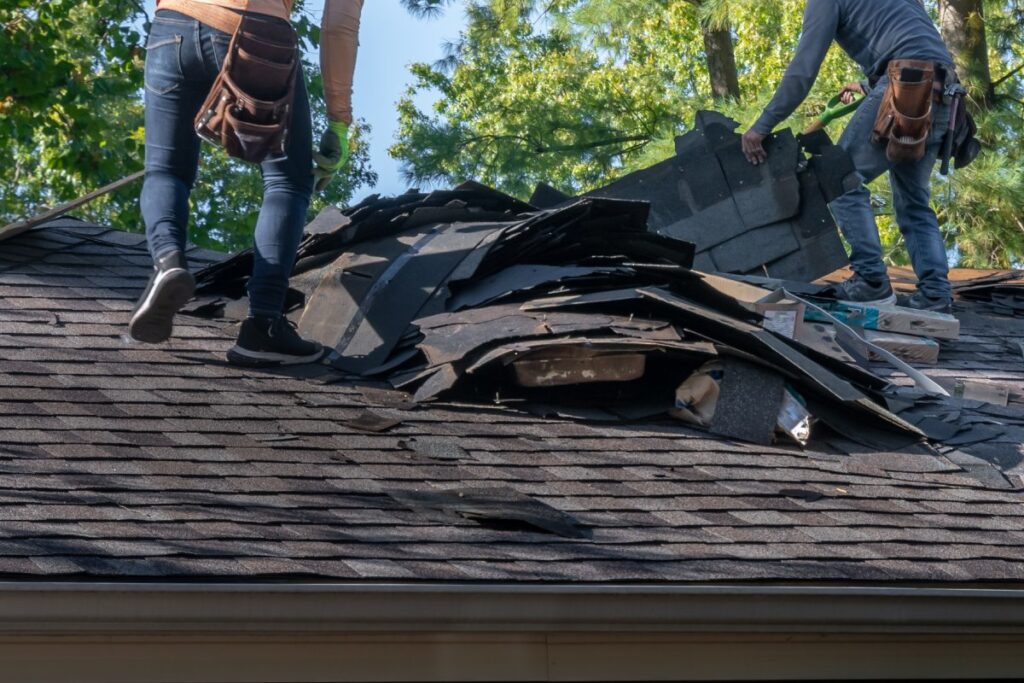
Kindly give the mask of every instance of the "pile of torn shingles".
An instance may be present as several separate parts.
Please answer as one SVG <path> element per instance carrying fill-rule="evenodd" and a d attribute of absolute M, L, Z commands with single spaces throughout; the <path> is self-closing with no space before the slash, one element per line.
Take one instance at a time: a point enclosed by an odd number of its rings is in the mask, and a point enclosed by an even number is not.
<path fill-rule="evenodd" d="M 842 251 L 832 218 L 818 217 L 828 196 L 814 163 L 835 156 L 835 148 L 824 144 L 809 158 L 788 134 L 775 138 L 774 162 L 758 172 L 737 164 L 739 141 L 732 124 L 716 115 L 703 114 L 696 131 L 680 140 L 681 155 L 670 166 L 689 180 L 660 180 L 691 201 L 712 195 L 695 185 L 707 167 L 706 160 L 679 163 L 699 147 L 713 156 L 728 185 L 715 190 L 724 198 L 669 224 L 665 205 L 595 196 L 562 200 L 544 210 L 475 183 L 427 194 L 414 192 L 389 200 L 374 196 L 347 211 L 327 210 L 311 225 L 303 242 L 292 282 L 301 332 L 335 350 L 329 362 L 348 375 L 381 378 L 415 394 L 416 400 L 472 400 L 550 415 L 597 420 L 676 419 L 725 437 L 766 444 L 780 437 L 806 443 L 813 428 L 876 449 L 895 450 L 921 441 L 927 432 L 889 410 L 917 408 L 945 390 L 852 331 L 836 314 L 800 296 L 821 288 L 789 285 L 800 294 L 706 274 L 694 269 L 695 254 L 704 253 L 721 269 L 719 255 L 747 250 L 765 255 L 763 272 L 815 278 L 834 268 Z M 243 294 L 252 254 L 244 253 L 200 273 L 200 296 L 191 313 L 215 315 Z M 923 391 L 895 396 L 889 383 L 848 360 L 866 361 L 880 353 L 912 376 Z M 832 327 L 839 353 L 794 333 L 813 312 Z M 785 254 L 741 245 L 743 233 L 754 233 L 754 242 L 784 229 L 794 235 Z M 792 316 L 795 328 L 784 334 L 778 322 Z M 921 409 L 932 420 L 935 410 Z M 841 184 L 844 173 L 831 174 Z"/>
<path fill-rule="evenodd" d="M 846 265 L 847 257 L 827 204 L 858 182 L 850 157 L 822 132 L 807 136 L 795 136 L 789 131 L 781 131 L 767 140 L 768 162 L 757 167 L 747 163 L 740 146 L 736 122 L 715 112 L 699 112 L 694 130 L 676 139 L 676 156 L 645 170 L 639 171 L 591 194 L 595 196 L 648 201 L 651 205 L 651 230 L 696 244 L 695 266 L 698 270 L 766 275 L 770 277 L 808 282 Z"/>

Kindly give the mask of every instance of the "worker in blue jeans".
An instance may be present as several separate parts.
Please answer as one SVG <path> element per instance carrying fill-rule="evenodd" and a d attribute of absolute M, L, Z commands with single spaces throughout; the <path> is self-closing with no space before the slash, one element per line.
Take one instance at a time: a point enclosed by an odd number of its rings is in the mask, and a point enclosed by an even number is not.
<path fill-rule="evenodd" d="M 196 180 L 201 143 L 193 124 L 227 55 L 231 34 L 186 13 L 203 0 L 161 0 L 148 37 L 145 71 L 145 181 L 141 197 L 141 207 L 155 271 L 132 316 L 128 332 L 137 340 L 154 344 L 171 337 L 174 315 L 194 294 L 195 282 L 185 261 L 190 192 Z M 296 80 L 294 103 L 284 156 L 269 156 L 261 165 L 265 194 L 254 234 L 254 266 L 249 283 L 250 315 L 243 323 L 235 346 L 228 353 L 229 362 L 253 366 L 318 362 L 326 353 L 321 345 L 301 338 L 294 326 L 283 315 L 286 293 L 314 188 L 323 189 L 348 157 L 348 126 L 351 122 L 351 82 L 361 0 L 328 0 L 325 8 L 323 38 L 326 44 L 334 35 L 343 46 L 322 45 L 322 62 L 333 59 L 324 71 L 330 123 L 317 151 L 313 151 L 311 115 L 307 90 L 301 70 Z M 262 19 L 286 22 L 291 3 L 286 0 L 250 0 Z M 344 76 L 336 74 L 339 63 Z"/>
<path fill-rule="evenodd" d="M 946 248 L 935 214 L 930 205 L 930 183 L 932 170 L 938 158 L 949 122 L 950 105 L 937 103 L 933 105 L 933 124 L 923 158 L 916 163 L 894 164 L 889 162 L 884 145 L 869 143 L 874 123 L 889 77 L 883 77 L 866 94 L 866 98 L 837 143 L 849 153 L 863 182 L 859 187 L 837 198 L 830 207 L 852 248 L 851 263 L 858 281 L 845 286 L 842 294 L 856 301 L 860 281 L 889 284 L 886 269 L 882 259 L 883 252 L 870 200 L 872 194 L 864 185 L 889 171 L 895 214 L 919 281 L 918 290 L 907 302 L 910 307 L 949 312 L 951 299 Z M 863 85 L 849 84 L 846 92 L 862 91 Z M 895 297 L 890 293 L 882 303 L 895 303 Z"/>
<path fill-rule="evenodd" d="M 886 74 L 889 62 L 898 59 L 921 60 L 935 65 L 936 74 L 953 73 L 952 59 L 940 35 L 920 0 L 807 0 L 802 34 L 796 53 L 772 101 L 752 128 L 743 137 L 743 150 L 750 163 L 761 164 L 767 157 L 763 142 L 777 125 L 792 114 L 809 93 L 831 44 L 835 41 L 860 65 L 872 85 L 850 84 L 843 91 L 845 102 L 857 91 L 867 96 L 838 143 L 847 150 L 862 181 L 857 188 L 836 199 L 831 205 L 835 219 L 850 245 L 853 276 L 836 287 L 839 300 L 856 304 L 894 304 L 897 300 L 888 278 L 868 188 L 863 186 L 888 171 L 892 185 L 895 214 L 919 282 L 917 290 L 904 304 L 920 310 L 951 312 L 951 293 L 945 244 L 935 214 L 930 205 L 930 179 L 950 119 L 950 104 L 943 100 L 932 104 L 933 123 L 922 158 L 916 162 L 890 163 L 884 146 L 872 142 L 872 132 L 889 80 Z"/>

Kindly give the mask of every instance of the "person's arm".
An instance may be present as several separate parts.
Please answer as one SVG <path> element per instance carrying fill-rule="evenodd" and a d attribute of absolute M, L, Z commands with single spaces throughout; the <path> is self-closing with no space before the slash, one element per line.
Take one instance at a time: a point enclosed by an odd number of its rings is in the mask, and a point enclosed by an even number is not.
<path fill-rule="evenodd" d="M 328 186 L 336 171 L 347 162 L 349 155 L 349 128 L 353 120 L 352 103 L 352 93 L 358 43 L 358 38 L 363 0 L 326 0 L 321 27 L 320 55 L 321 69 L 328 119 L 328 127 L 321 139 L 319 151 L 314 153 L 316 189 L 321 192 Z"/>
<path fill-rule="evenodd" d="M 836 0 L 807 0 L 801 37 L 793 59 L 787 69 L 775 95 L 751 130 L 767 136 L 784 120 L 790 116 L 808 95 L 819 73 L 821 66 L 836 35 L 839 22 L 839 10 Z"/>
<path fill-rule="evenodd" d="M 323 15 L 321 29 L 320 60 L 328 117 L 331 121 L 351 124 L 353 119 L 352 108 L 352 96 L 353 82 L 358 46 L 358 38 L 363 0 L 326 0 Z"/>

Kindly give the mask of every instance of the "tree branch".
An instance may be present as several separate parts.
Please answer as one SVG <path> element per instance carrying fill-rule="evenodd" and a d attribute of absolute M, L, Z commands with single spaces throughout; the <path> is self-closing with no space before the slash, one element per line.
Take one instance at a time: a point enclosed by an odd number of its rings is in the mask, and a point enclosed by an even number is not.
<path fill-rule="evenodd" d="M 468 136 L 462 139 L 465 146 L 481 143 L 513 140 L 521 142 L 533 152 L 537 154 L 574 152 L 628 143 L 640 143 L 641 147 L 654 139 L 648 134 L 616 137 L 586 142 L 564 145 L 547 146 L 526 136 L 510 134 L 500 135 L 494 134 Z"/>
<path fill-rule="evenodd" d="M 1019 73 L 1024 70 L 1024 62 L 1012 70 L 1001 77 L 993 81 L 991 86 L 993 90 Z"/>
<path fill-rule="evenodd" d="M 625 136 L 569 145 L 562 145 L 547 147 L 538 144 L 534 149 L 535 153 L 569 152 L 586 150 L 625 143 L 642 142 L 650 142 L 650 135 L 638 135 L 634 136 Z"/>

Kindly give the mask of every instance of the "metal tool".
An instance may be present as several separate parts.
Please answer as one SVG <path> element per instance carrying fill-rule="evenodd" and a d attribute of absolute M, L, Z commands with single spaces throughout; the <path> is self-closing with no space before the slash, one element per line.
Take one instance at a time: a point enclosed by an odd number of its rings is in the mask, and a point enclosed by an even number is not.
<path fill-rule="evenodd" d="M 955 83 L 946 89 L 944 96 L 950 99 L 950 112 L 949 121 L 940 156 L 941 162 L 940 173 L 944 176 L 950 176 L 950 161 L 953 155 L 956 132 L 957 121 L 966 91 L 959 83 Z"/>

